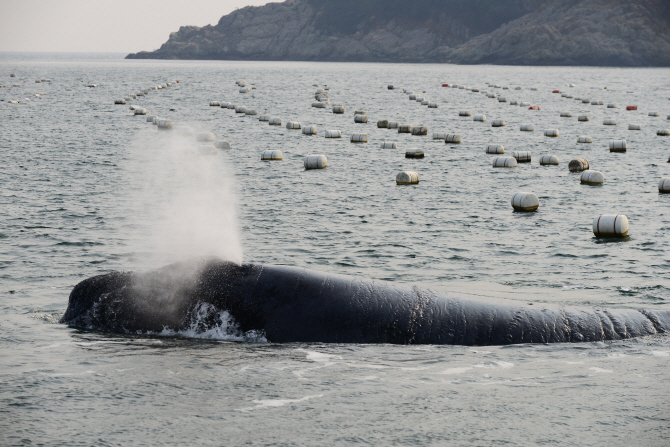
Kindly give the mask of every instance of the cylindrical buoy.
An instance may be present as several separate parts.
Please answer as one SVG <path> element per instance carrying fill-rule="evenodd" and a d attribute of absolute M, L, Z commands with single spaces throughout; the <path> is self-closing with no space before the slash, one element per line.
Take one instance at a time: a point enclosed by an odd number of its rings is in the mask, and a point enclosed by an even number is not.
<path fill-rule="evenodd" d="M 531 124 L 522 124 L 520 127 L 520 131 L 534 131 L 534 126 Z"/>
<path fill-rule="evenodd" d="M 397 129 L 401 123 L 397 122 L 389 121 L 388 124 L 388 128 L 391 129 Z"/>
<path fill-rule="evenodd" d="M 592 137 L 588 136 L 579 136 L 577 142 L 580 143 L 593 143 Z"/>
<path fill-rule="evenodd" d="M 245 106 L 239 106 L 235 107 L 235 112 L 238 113 L 245 113 L 247 109 L 246 108 Z"/>
<path fill-rule="evenodd" d="M 505 120 L 499 119 L 493 120 L 492 127 L 502 127 L 506 126 Z"/>
<path fill-rule="evenodd" d="M 402 185 L 419 184 L 419 177 L 418 173 L 411 171 L 402 171 L 397 174 L 396 179 L 396 185 Z"/>
<path fill-rule="evenodd" d="M 578 121 L 582 122 L 586 122 L 590 120 L 588 115 L 579 115 L 578 117 Z"/>
<path fill-rule="evenodd" d="M 354 123 L 367 123 L 368 119 L 367 115 L 360 115 L 358 114 L 354 116 Z"/>
<path fill-rule="evenodd" d="M 416 94 L 410 94 L 408 98 L 410 99 L 408 100 L 415 101 L 416 99 Z"/>
<path fill-rule="evenodd" d="M 467 110 L 461 110 L 463 111 L 459 111 L 459 116 L 471 116 L 471 112 Z"/>
<path fill-rule="evenodd" d="M 662 178 L 659 182 L 658 187 L 660 193 L 670 193 L 670 177 L 666 177 Z"/>
<path fill-rule="evenodd" d="M 325 138 L 341 138 L 342 135 L 340 130 L 326 130 L 325 133 Z"/>
<path fill-rule="evenodd" d="M 244 115 L 251 116 L 257 115 L 257 111 L 253 109 L 247 109 Z"/>
<path fill-rule="evenodd" d="M 657 130 L 657 136 L 670 136 L 670 129 L 659 129 L 661 130 Z"/>
<path fill-rule="evenodd" d="M 543 166 L 555 166 L 559 165 L 559 158 L 555 155 L 543 155 L 540 159 L 539 163 Z"/>
<path fill-rule="evenodd" d="M 518 100 L 512 100 L 508 102 L 510 103 L 509 104 L 513 106 L 515 106 L 519 105 Z"/>
<path fill-rule="evenodd" d="M 157 123 L 157 128 L 160 130 L 171 130 L 173 127 L 173 123 L 171 120 L 167 119 L 159 119 Z"/>
<path fill-rule="evenodd" d="M 387 88 L 389 90 L 393 90 L 394 88 L 394 86 L 392 85 L 388 85 Z"/>
<path fill-rule="evenodd" d="M 501 97 L 503 96 L 499 97 L 498 98 L 498 102 L 507 102 L 507 98 L 505 97 Z"/>
<path fill-rule="evenodd" d="M 513 151 L 512 156 L 516 159 L 518 163 L 530 163 L 531 161 L 531 152 L 529 151 Z"/>
<path fill-rule="evenodd" d="M 432 135 L 432 139 L 437 140 L 442 140 L 446 139 L 447 133 L 445 132 L 434 132 Z"/>
<path fill-rule="evenodd" d="M 608 103 L 607 108 L 618 108 L 618 105 L 615 103 Z"/>
<path fill-rule="evenodd" d="M 210 101 L 209 104 L 209 106 L 216 107 L 220 107 L 220 102 L 218 101 Z"/>
<path fill-rule="evenodd" d="M 630 105 L 626 107 L 626 110 L 629 111 L 634 111 L 638 109 L 636 105 Z"/>
<path fill-rule="evenodd" d="M 341 114 L 345 113 L 345 108 L 343 105 L 337 104 L 339 105 L 333 105 L 332 110 L 333 113 L 336 114 Z"/>
<path fill-rule="evenodd" d="M 522 107 L 526 107 L 530 106 L 530 103 L 528 102 L 523 102 L 523 101 L 519 103 L 519 106 Z"/>
<path fill-rule="evenodd" d="M 301 129 L 301 127 L 302 127 L 300 122 L 290 121 L 285 125 L 286 129 L 290 129 L 294 130 Z"/>
<path fill-rule="evenodd" d="M 486 120 L 486 115 L 476 115 L 473 117 L 473 121 L 481 122 L 485 122 Z"/>
<path fill-rule="evenodd" d="M 517 167 L 517 160 L 513 157 L 495 157 L 492 162 L 492 166 L 495 168 L 501 167 L 502 168 L 508 168 Z"/>
<path fill-rule="evenodd" d="M 578 158 L 580 159 L 574 159 L 570 161 L 568 167 L 570 172 L 579 172 L 584 171 L 589 169 L 589 163 L 586 159 L 582 158 Z"/>
<path fill-rule="evenodd" d="M 424 151 L 421 149 L 407 149 L 405 155 L 406 158 L 416 158 L 414 159 L 424 158 Z"/>
<path fill-rule="evenodd" d="M 398 149 L 397 142 L 383 141 L 381 145 L 381 148 L 384 149 Z"/>
<path fill-rule="evenodd" d="M 641 125 L 637 124 L 629 124 L 628 130 L 641 130 Z"/>
<path fill-rule="evenodd" d="M 146 115 L 146 109 L 142 108 L 138 108 L 134 110 L 134 115 Z"/>
<path fill-rule="evenodd" d="M 231 144 L 226 140 L 220 140 L 215 142 L 214 146 L 219 149 L 231 149 Z"/>
<path fill-rule="evenodd" d="M 215 135 L 212 133 L 205 132 L 203 133 L 198 133 L 196 136 L 196 140 L 199 142 L 204 142 L 215 141 Z"/>
<path fill-rule="evenodd" d="M 604 125 L 616 125 L 616 121 L 613 119 L 604 119 L 603 124 Z"/>
<path fill-rule="evenodd" d="M 461 142 L 461 138 L 460 134 L 447 134 L 445 140 L 445 144 L 460 144 Z"/>
<path fill-rule="evenodd" d="M 282 123 L 281 118 L 277 117 L 271 117 L 268 122 L 270 126 L 271 125 L 275 125 L 280 126 Z"/>
<path fill-rule="evenodd" d="M 317 133 L 317 126 L 315 125 L 311 125 L 309 126 L 304 126 L 302 129 L 302 134 L 307 135 L 316 135 Z"/>
<path fill-rule="evenodd" d="M 572 116 L 571 112 L 567 111 L 560 113 L 560 117 L 572 117 Z"/>
<path fill-rule="evenodd" d="M 502 145 L 487 145 L 486 150 L 486 154 L 504 154 L 504 146 Z"/>
<path fill-rule="evenodd" d="M 609 142 L 609 146 L 610 152 L 626 152 L 627 150 L 627 144 L 626 140 L 614 140 Z"/>
<path fill-rule="evenodd" d="M 603 174 L 599 171 L 591 170 L 584 170 L 581 175 L 580 180 L 582 184 L 596 185 L 600 185 L 604 183 L 604 178 Z"/>
<path fill-rule="evenodd" d="M 261 155 L 261 160 L 266 161 L 278 161 L 283 159 L 283 155 L 281 151 L 279 150 L 265 150 Z"/>
<path fill-rule="evenodd" d="M 435 102 L 429 102 L 428 107 L 428 108 L 432 108 L 433 109 L 438 108 L 438 104 Z"/>
<path fill-rule="evenodd" d="M 265 114 L 258 116 L 258 120 L 262 122 L 266 122 L 270 120 L 272 118 L 271 115 Z"/>
<path fill-rule="evenodd" d="M 146 118 L 146 122 L 148 122 L 153 123 L 154 119 L 155 117 L 156 119 L 156 115 L 147 115 Z"/>
<path fill-rule="evenodd" d="M 412 127 L 414 126 L 407 124 L 400 124 L 398 127 L 398 133 L 411 133 L 412 131 Z"/>
<path fill-rule="evenodd" d="M 237 106 L 237 104 L 234 104 L 229 102 L 227 105 L 227 109 L 230 109 L 235 110 Z"/>
<path fill-rule="evenodd" d="M 428 131 L 427 127 L 425 126 L 413 126 L 412 129 L 411 134 L 420 136 L 427 135 Z"/>
<path fill-rule="evenodd" d="M 421 101 L 421 105 L 425 105 L 426 106 L 430 104 L 430 101 L 426 99 L 425 99 Z"/>
<path fill-rule="evenodd" d="M 558 137 L 559 135 L 559 130 L 557 129 L 548 129 L 544 131 L 544 136 L 547 137 Z"/>
<path fill-rule="evenodd" d="M 539 207 L 539 199 L 535 194 L 527 192 L 519 192 L 514 194 L 511 200 L 511 204 L 514 210 L 517 211 L 531 212 L 536 211 Z"/>
<path fill-rule="evenodd" d="M 623 215 L 601 215 L 593 219 L 593 232 L 596 237 L 627 237 L 629 230 L 629 225 L 627 216 Z"/>
<path fill-rule="evenodd" d="M 325 169 L 327 166 L 327 159 L 325 155 L 308 155 L 304 160 L 304 166 L 306 170 L 315 169 Z"/>
<path fill-rule="evenodd" d="M 587 99 L 589 98 L 584 98 L 583 100 L 582 98 L 582 102 L 583 104 L 587 104 L 591 103 L 591 100 Z"/>
<path fill-rule="evenodd" d="M 317 108 L 326 108 L 326 103 L 324 102 L 313 102 L 312 105 L 312 107 Z"/>
<path fill-rule="evenodd" d="M 660 115 L 658 111 L 653 111 L 648 113 L 648 116 L 652 117 L 656 117 L 660 116 Z"/>
<path fill-rule="evenodd" d="M 364 133 L 353 133 L 350 138 L 350 142 L 355 143 L 367 143 L 368 141 L 368 135 Z"/>
<path fill-rule="evenodd" d="M 126 100 L 124 99 L 116 99 L 114 102 L 115 105 L 122 105 L 126 104 Z"/>
<path fill-rule="evenodd" d="M 388 128 L 388 120 L 379 120 L 377 123 L 377 127 L 380 128 Z"/>

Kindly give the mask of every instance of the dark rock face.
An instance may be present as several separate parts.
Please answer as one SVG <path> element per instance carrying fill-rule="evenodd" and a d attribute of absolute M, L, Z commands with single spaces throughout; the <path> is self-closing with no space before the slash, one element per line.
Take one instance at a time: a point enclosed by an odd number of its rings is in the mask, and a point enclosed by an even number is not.
<path fill-rule="evenodd" d="M 221 18 L 217 25 L 201 27 L 186 26 L 171 34 L 169 40 L 156 51 L 128 54 L 129 59 L 291 60 L 315 61 L 424 62 L 477 64 L 481 63 L 536 65 L 651 66 L 670 66 L 670 2 L 662 0 L 368 0 L 364 2 L 351 0 L 290 0 L 258 7 L 245 7 Z"/>

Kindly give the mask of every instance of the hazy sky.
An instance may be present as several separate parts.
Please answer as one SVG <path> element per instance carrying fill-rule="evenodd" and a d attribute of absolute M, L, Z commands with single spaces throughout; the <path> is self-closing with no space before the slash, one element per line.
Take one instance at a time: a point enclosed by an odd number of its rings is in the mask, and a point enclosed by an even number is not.
<path fill-rule="evenodd" d="M 0 51 L 88 52 L 133 52 L 156 49 L 168 39 L 170 32 L 176 31 L 183 25 L 203 26 L 217 23 L 220 17 L 244 6 L 258 6 L 271 2 L 269 0 L 53 0 L 0 0 Z"/>

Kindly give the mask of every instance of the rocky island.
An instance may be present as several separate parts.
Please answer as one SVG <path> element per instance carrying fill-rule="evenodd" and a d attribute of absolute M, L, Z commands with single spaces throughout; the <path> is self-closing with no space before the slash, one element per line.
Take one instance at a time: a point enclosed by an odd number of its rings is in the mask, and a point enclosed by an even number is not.
<path fill-rule="evenodd" d="M 170 34 L 169 40 L 156 51 L 128 54 L 127 59 L 259 60 L 435 63 L 535 65 L 638 66 L 670 67 L 670 3 L 666 0 L 344 0 L 288 0 L 257 7 L 241 8 L 221 18 L 217 24 L 202 27 L 184 26 Z"/>

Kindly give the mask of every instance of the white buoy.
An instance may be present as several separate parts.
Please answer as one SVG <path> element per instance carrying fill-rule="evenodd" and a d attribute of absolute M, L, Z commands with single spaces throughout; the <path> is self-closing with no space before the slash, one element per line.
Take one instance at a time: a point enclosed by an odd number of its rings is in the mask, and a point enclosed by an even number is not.
<path fill-rule="evenodd" d="M 503 154 L 505 153 L 503 145 L 487 145 L 486 150 L 486 154 Z"/>
<path fill-rule="evenodd" d="M 559 130 L 557 129 L 548 129 L 544 131 L 544 136 L 547 137 L 559 137 Z"/>
<path fill-rule="evenodd" d="M 411 134 L 414 135 L 420 136 L 427 135 L 428 131 L 428 130 L 426 126 L 413 126 L 412 129 Z"/>
<path fill-rule="evenodd" d="M 498 97 L 498 102 L 502 103 L 507 102 L 507 98 L 505 97 Z"/>
<path fill-rule="evenodd" d="M 340 130 L 326 130 L 325 133 L 325 138 L 341 138 L 342 134 Z"/>
<path fill-rule="evenodd" d="M 345 108 L 343 105 L 339 104 L 335 105 L 333 105 L 332 110 L 333 113 L 336 114 L 344 114 L 345 112 Z"/>
<path fill-rule="evenodd" d="M 354 118 L 354 123 L 367 123 L 368 119 L 367 115 L 355 115 Z"/>
<path fill-rule="evenodd" d="M 205 132 L 203 133 L 198 133 L 196 136 L 196 141 L 200 142 L 204 142 L 215 141 L 215 135 L 212 133 Z"/>
<path fill-rule="evenodd" d="M 407 124 L 399 124 L 398 129 L 398 133 L 411 133 L 412 131 L 412 127 L 414 126 Z"/>
<path fill-rule="evenodd" d="M 618 105 L 615 103 L 608 103 L 607 108 L 618 108 Z"/>
<path fill-rule="evenodd" d="M 515 211 L 520 211 L 531 212 L 536 211 L 539 207 L 539 201 L 538 197 L 534 194 L 529 192 L 519 192 L 514 194 L 511 200 L 511 205 Z"/>
<path fill-rule="evenodd" d="M 294 130 L 301 129 L 301 127 L 302 127 L 300 122 L 290 121 L 285 125 L 286 129 L 290 129 Z"/>
<path fill-rule="evenodd" d="M 210 101 L 209 104 L 209 106 L 216 107 L 220 107 L 220 102 L 218 101 Z"/>
<path fill-rule="evenodd" d="M 419 177 L 418 173 L 411 171 L 402 171 L 397 174 L 396 179 L 396 185 L 404 185 L 419 184 Z"/>
<path fill-rule="evenodd" d="M 623 215 L 601 215 L 593 219 L 593 232 L 596 237 L 627 237 L 629 230 L 629 225 L 627 216 Z"/>
<path fill-rule="evenodd" d="M 531 124 L 522 124 L 520 127 L 520 131 L 534 131 L 534 126 Z"/>
<path fill-rule="evenodd" d="M 424 158 L 424 151 L 421 149 L 407 149 L 405 155 L 406 158 L 412 158 L 417 159 Z"/>
<path fill-rule="evenodd" d="M 586 159 L 582 158 L 578 158 L 580 159 L 574 159 L 570 161 L 568 165 L 569 171 L 574 172 L 579 172 L 584 171 L 589 169 L 589 163 Z"/>
<path fill-rule="evenodd" d="M 434 132 L 432 135 L 432 139 L 437 140 L 442 140 L 446 139 L 447 133 L 445 132 Z"/>
<path fill-rule="evenodd" d="M 257 115 L 257 111 L 253 109 L 247 109 L 245 113 L 246 116 L 252 116 Z"/>
<path fill-rule="evenodd" d="M 229 102 L 227 105 L 227 109 L 234 109 L 232 110 L 236 109 L 237 105 Z"/>
<path fill-rule="evenodd" d="M 191 136 L 195 133 L 194 132 L 192 128 L 188 126 L 178 126 L 178 127 L 174 129 L 177 134 L 181 136 Z"/>
<path fill-rule="evenodd" d="M 658 111 L 653 111 L 648 113 L 648 116 L 652 117 L 656 117 L 660 116 L 660 115 Z"/>
<path fill-rule="evenodd" d="M 572 116 L 571 112 L 567 111 L 560 113 L 560 117 L 566 117 L 571 118 Z"/>
<path fill-rule="evenodd" d="M 626 152 L 627 150 L 627 144 L 626 140 L 614 140 L 609 142 L 609 146 L 610 152 Z"/>
<path fill-rule="evenodd" d="M 270 120 L 272 118 L 271 115 L 265 114 L 258 116 L 258 120 L 262 122 L 266 122 Z"/>
<path fill-rule="evenodd" d="M 517 167 L 517 160 L 513 157 L 495 157 L 492 161 L 492 166 L 495 168 L 501 167 L 504 168 L 508 168 Z"/>
<path fill-rule="evenodd" d="M 317 108 L 326 108 L 326 103 L 324 102 L 313 102 L 312 105 L 312 107 Z"/>
<path fill-rule="evenodd" d="M 662 178 L 659 182 L 658 187 L 660 193 L 670 193 L 670 177 L 666 177 Z"/>
<path fill-rule="evenodd" d="M 381 148 L 384 149 L 398 149 L 397 142 L 383 141 L 381 144 Z"/>
<path fill-rule="evenodd" d="M 146 118 L 146 122 L 154 123 L 152 122 L 154 122 L 154 118 L 158 117 L 155 115 L 147 115 Z"/>
<path fill-rule="evenodd" d="M 219 149 L 231 149 L 231 144 L 226 140 L 219 140 L 214 143 L 214 146 Z"/>
<path fill-rule="evenodd" d="M 353 133 L 350 138 L 350 142 L 355 143 L 367 143 L 368 141 L 368 135 L 364 133 Z"/>
<path fill-rule="evenodd" d="M 421 105 L 422 105 L 426 106 L 430 104 L 430 101 L 426 99 L 424 99 L 421 101 Z"/>
<path fill-rule="evenodd" d="M 513 151 L 512 156 L 516 159 L 518 163 L 530 163 L 531 161 L 531 152 L 529 151 Z"/>
<path fill-rule="evenodd" d="M 641 125 L 637 124 L 629 124 L 628 130 L 641 130 Z"/>
<path fill-rule="evenodd" d="M 445 140 L 445 144 L 460 144 L 461 142 L 461 138 L 460 134 L 447 134 Z"/>
<path fill-rule="evenodd" d="M 247 110 L 245 106 L 239 106 L 235 107 L 235 112 L 238 113 L 246 113 L 246 109 Z"/>
<path fill-rule="evenodd" d="M 124 99 L 116 99 L 114 102 L 115 105 L 124 105 L 126 104 L 126 100 Z"/>
<path fill-rule="evenodd" d="M 281 151 L 279 150 L 265 150 L 261 155 L 261 160 L 264 161 L 278 161 L 283 159 L 283 155 Z"/>
<path fill-rule="evenodd" d="M 486 120 L 486 115 L 476 115 L 473 117 L 473 121 L 481 122 L 485 122 Z"/>
<path fill-rule="evenodd" d="M 428 107 L 428 108 L 432 108 L 433 109 L 438 108 L 438 104 L 434 102 L 429 102 Z"/>
<path fill-rule="evenodd" d="M 579 115 L 578 117 L 578 121 L 583 122 L 585 122 L 589 121 L 589 116 L 587 115 Z"/>
<path fill-rule="evenodd" d="M 597 185 L 602 185 L 604 182 L 604 178 L 603 174 L 599 171 L 591 170 L 586 170 L 582 172 L 580 179 L 582 184 Z"/>
<path fill-rule="evenodd" d="M 604 104 L 602 100 L 593 100 L 592 102 L 591 100 L 591 105 L 602 105 Z"/>
<path fill-rule="evenodd" d="M 397 129 L 400 125 L 402 123 L 390 121 L 388 123 L 388 128 L 391 129 Z"/>
<path fill-rule="evenodd" d="M 603 124 L 604 125 L 616 125 L 616 121 L 613 119 L 604 119 Z"/>
<path fill-rule="evenodd" d="M 497 119 L 492 121 L 492 127 L 502 127 L 506 126 L 505 120 L 499 119 Z"/>
<path fill-rule="evenodd" d="M 380 128 L 388 128 L 388 120 L 379 120 L 377 123 L 377 127 Z"/>
<path fill-rule="evenodd" d="M 316 135 L 317 133 L 317 126 L 315 125 L 311 125 L 309 126 L 304 126 L 302 129 L 302 134 L 309 135 Z"/>
<path fill-rule="evenodd" d="M 509 103 L 509 105 L 515 106 L 519 105 L 519 102 L 516 100 L 511 100 Z"/>
<path fill-rule="evenodd" d="M 497 94 L 495 93 L 491 93 L 487 94 L 487 97 L 490 98 L 494 99 L 497 98 Z"/>
<path fill-rule="evenodd" d="M 670 136 L 670 129 L 660 129 L 662 130 L 657 130 L 657 136 Z"/>
<path fill-rule="evenodd" d="M 415 94 L 410 94 L 408 98 L 409 100 L 414 101 L 416 100 L 417 95 Z"/>
<path fill-rule="evenodd" d="M 545 166 L 555 166 L 559 165 L 559 158 L 555 155 L 543 155 L 540 159 L 539 164 Z"/>
<path fill-rule="evenodd" d="M 459 111 L 459 116 L 471 116 L 471 112 L 467 110 L 461 110 L 463 111 Z"/>
<path fill-rule="evenodd" d="M 134 115 L 146 115 L 147 112 L 146 109 L 142 108 L 136 108 L 134 111 Z"/>
<path fill-rule="evenodd" d="M 308 155 L 304 160 L 304 165 L 305 169 L 309 170 L 314 169 L 325 169 L 327 166 L 327 159 L 325 155 Z"/>
<path fill-rule="evenodd" d="M 160 130 L 171 130 L 173 127 L 173 123 L 171 120 L 167 119 L 161 119 L 155 124 L 157 124 L 157 128 Z"/>
<path fill-rule="evenodd" d="M 592 137 L 588 136 L 579 136 L 577 142 L 578 143 L 593 143 Z"/>
<path fill-rule="evenodd" d="M 530 103 L 528 102 L 520 102 L 519 106 L 522 107 L 529 107 L 530 105 Z"/>

